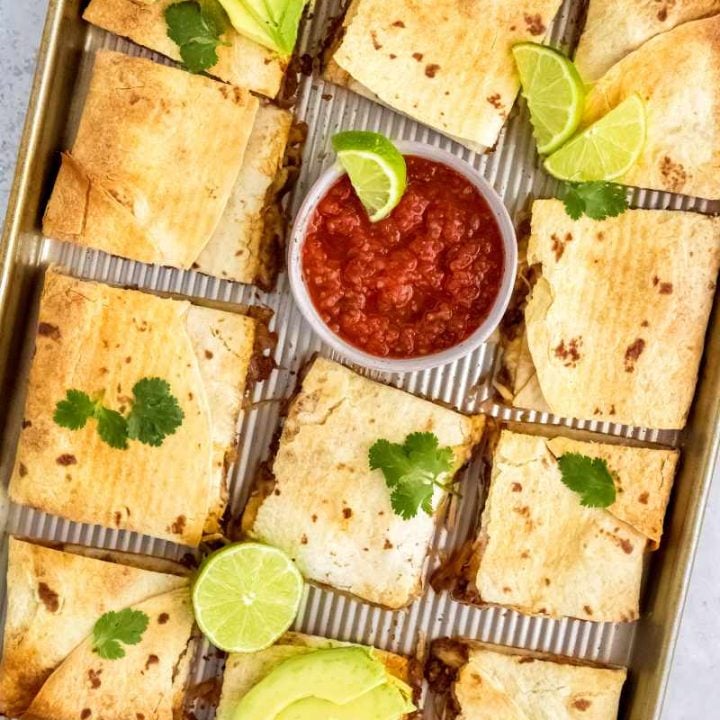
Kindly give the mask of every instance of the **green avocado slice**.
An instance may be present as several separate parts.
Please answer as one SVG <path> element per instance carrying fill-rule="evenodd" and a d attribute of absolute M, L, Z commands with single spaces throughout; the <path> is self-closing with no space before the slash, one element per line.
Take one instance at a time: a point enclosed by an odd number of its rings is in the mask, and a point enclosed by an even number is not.
<path fill-rule="evenodd" d="M 250 690 L 238 703 L 233 714 L 234 720 L 267 720 L 276 718 L 291 705 L 307 698 L 313 698 L 340 705 L 351 702 L 372 690 L 388 683 L 388 674 L 383 664 L 373 657 L 367 649 L 355 646 L 320 650 L 292 657 L 279 664 L 274 670 Z"/>
<path fill-rule="evenodd" d="M 408 713 L 414 709 L 395 685 L 384 684 L 369 691 L 353 701 L 340 705 L 314 697 L 301 700 L 294 703 L 278 714 L 274 720 L 400 720 Z"/>
<path fill-rule="evenodd" d="M 283 56 L 288 56 L 292 54 L 297 37 L 299 23 L 307 0 L 219 0 L 224 8 L 237 32 Z"/>

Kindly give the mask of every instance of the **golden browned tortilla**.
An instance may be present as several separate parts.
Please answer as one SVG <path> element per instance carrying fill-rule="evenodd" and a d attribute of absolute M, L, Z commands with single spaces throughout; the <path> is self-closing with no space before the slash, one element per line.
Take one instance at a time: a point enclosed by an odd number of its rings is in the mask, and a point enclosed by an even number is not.
<path fill-rule="evenodd" d="M 35 355 L 30 375 L 23 424 L 10 486 L 10 499 L 72 520 L 135 531 L 196 546 L 204 533 L 217 533 L 226 498 L 226 458 L 234 449 L 236 421 L 240 411 L 254 342 L 255 321 L 243 315 L 195 306 L 186 301 L 162 299 L 149 294 L 77 280 L 48 271 L 41 300 Z M 103 404 L 113 410 L 127 410 L 135 383 L 145 377 L 158 377 L 167 381 L 184 414 L 182 425 L 158 447 L 131 440 L 127 449 L 116 449 L 101 440 L 94 419 L 78 430 L 62 427 L 52 420 L 56 405 L 71 388 L 91 394 L 104 393 Z"/>
<path fill-rule="evenodd" d="M 8 595 L 2 659 L 0 663 L 0 712 L 12 717 L 21 715 L 39 720 L 77 720 L 88 707 L 94 712 L 92 716 L 126 720 L 137 712 L 146 712 L 145 718 L 173 720 L 172 710 L 180 705 L 187 675 L 185 656 L 189 662 L 192 652 L 187 653 L 193 621 L 189 601 L 188 578 L 145 570 L 52 549 L 10 538 L 7 581 Z M 141 609 L 149 615 L 150 624 L 140 644 L 129 649 L 125 659 L 105 662 L 89 648 L 94 624 L 105 612 L 122 610 L 129 607 Z M 157 706 L 157 713 L 148 710 Z"/>
<path fill-rule="evenodd" d="M 441 638 L 432 643 L 428 674 L 431 688 L 445 695 L 446 713 L 443 717 L 461 720 L 596 720 L 616 720 L 621 691 L 627 675 L 626 668 L 609 668 L 576 662 L 567 658 L 462 639 Z"/>
<path fill-rule="evenodd" d="M 531 0 L 521 3 L 504 0 L 400 0 L 390 3 L 383 0 L 352 0 L 326 70 L 327 79 L 378 99 L 389 106 L 454 138 L 473 149 L 482 150 L 494 146 L 516 98 L 520 83 L 511 50 L 513 44 L 524 41 L 541 41 L 560 6 L 559 0 Z"/>
<path fill-rule="evenodd" d="M 83 14 L 85 20 L 106 30 L 128 38 L 176 61 L 182 61 L 178 45 L 168 37 L 168 27 L 165 18 L 166 8 L 178 0 L 146 0 L 142 2 L 135 0 L 91 0 Z M 239 34 L 230 26 L 221 38 L 223 42 L 217 48 L 218 62 L 207 72 L 221 80 L 244 87 L 272 98 L 276 96 L 279 91 L 288 62 L 272 51 Z"/>

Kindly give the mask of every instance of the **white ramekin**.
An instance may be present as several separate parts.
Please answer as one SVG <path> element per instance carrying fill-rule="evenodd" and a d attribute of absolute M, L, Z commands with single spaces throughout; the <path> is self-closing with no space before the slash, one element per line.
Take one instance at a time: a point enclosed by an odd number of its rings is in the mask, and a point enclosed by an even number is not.
<path fill-rule="evenodd" d="M 404 155 L 414 155 L 445 164 L 463 176 L 475 186 L 487 202 L 500 228 L 505 256 L 505 268 L 500 288 L 494 304 L 485 320 L 473 333 L 460 343 L 437 353 L 411 358 L 380 357 L 363 351 L 336 335 L 326 324 L 317 311 L 307 290 L 302 269 L 302 248 L 308 223 L 318 203 L 345 172 L 337 162 L 321 174 L 308 193 L 295 218 L 289 238 L 287 250 L 287 263 L 291 289 L 296 302 L 306 320 L 325 343 L 350 361 L 366 368 L 388 372 L 408 372 L 428 369 L 452 362 L 471 352 L 487 340 L 498 325 L 508 305 L 515 281 L 517 265 L 517 243 L 513 224 L 503 202 L 488 182 L 470 165 L 446 151 L 420 143 L 403 141 L 395 144 Z"/>

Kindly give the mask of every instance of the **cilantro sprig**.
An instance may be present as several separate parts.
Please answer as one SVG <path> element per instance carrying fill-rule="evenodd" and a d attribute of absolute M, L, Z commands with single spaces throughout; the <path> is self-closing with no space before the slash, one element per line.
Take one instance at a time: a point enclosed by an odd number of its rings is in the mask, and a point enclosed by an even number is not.
<path fill-rule="evenodd" d="M 377 440 L 369 450 L 369 460 L 370 470 L 381 469 L 391 493 L 391 504 L 395 513 L 407 520 L 416 516 L 420 509 L 429 515 L 433 512 L 432 499 L 435 488 L 439 487 L 447 491 L 452 488 L 452 482 L 447 483 L 442 480 L 452 471 L 454 457 L 452 447 L 439 447 L 439 440 L 433 433 L 427 432 L 408 434 L 403 444 L 392 443 L 384 439 Z"/>
<path fill-rule="evenodd" d="M 102 440 L 112 447 L 118 449 L 127 449 L 129 438 L 153 446 L 160 446 L 166 436 L 173 434 L 182 423 L 184 414 L 168 383 L 160 378 L 153 377 L 140 379 L 132 388 L 133 396 L 130 411 L 126 417 L 119 412 L 103 405 L 103 392 L 93 398 L 88 393 L 75 389 L 68 390 L 65 398 L 56 404 L 53 419 L 59 426 L 75 430 L 83 428 L 91 418 L 96 420 L 98 433 Z"/>
<path fill-rule="evenodd" d="M 558 458 L 562 482 L 569 488 L 581 496 L 581 506 L 604 508 L 613 504 L 616 499 L 616 490 L 614 481 L 606 461 L 601 458 L 591 458 L 578 453 L 565 453 Z"/>
<path fill-rule="evenodd" d="M 578 220 L 583 214 L 594 220 L 601 220 L 611 217 L 616 217 L 628 209 L 627 193 L 626 188 L 621 185 L 602 181 L 578 183 L 564 182 L 560 184 L 559 197 L 563 202 L 567 213 L 572 219 Z"/>
<path fill-rule="evenodd" d="M 96 622 L 93 629 L 92 649 L 102 658 L 112 660 L 119 659 L 125 656 L 126 652 L 122 645 L 135 645 L 139 643 L 148 626 L 149 620 L 148 615 L 141 611 L 126 608 L 118 612 L 110 611 L 101 616 Z"/>
<path fill-rule="evenodd" d="M 229 28 L 229 22 L 223 7 L 215 0 L 186 0 L 169 5 L 165 11 L 168 35 L 179 47 L 181 57 L 187 69 L 194 73 L 200 73 L 218 64 L 217 45 L 230 45 L 220 37 Z"/>

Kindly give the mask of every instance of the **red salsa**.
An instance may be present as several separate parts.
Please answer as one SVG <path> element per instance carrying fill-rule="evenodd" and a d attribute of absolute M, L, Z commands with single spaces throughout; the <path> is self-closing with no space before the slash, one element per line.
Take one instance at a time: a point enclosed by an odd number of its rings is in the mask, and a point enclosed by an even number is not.
<path fill-rule="evenodd" d="M 488 315 L 499 293 L 505 262 L 501 232 L 494 215 L 482 195 L 466 178 L 444 164 L 415 156 L 406 156 L 408 179 L 405 195 L 388 218 L 372 224 L 345 174 L 320 201 L 308 225 L 302 258 L 304 279 L 315 308 L 332 331 L 351 344 L 371 354 L 384 357 L 411 358 L 435 353 L 458 344 L 474 332 Z"/>

